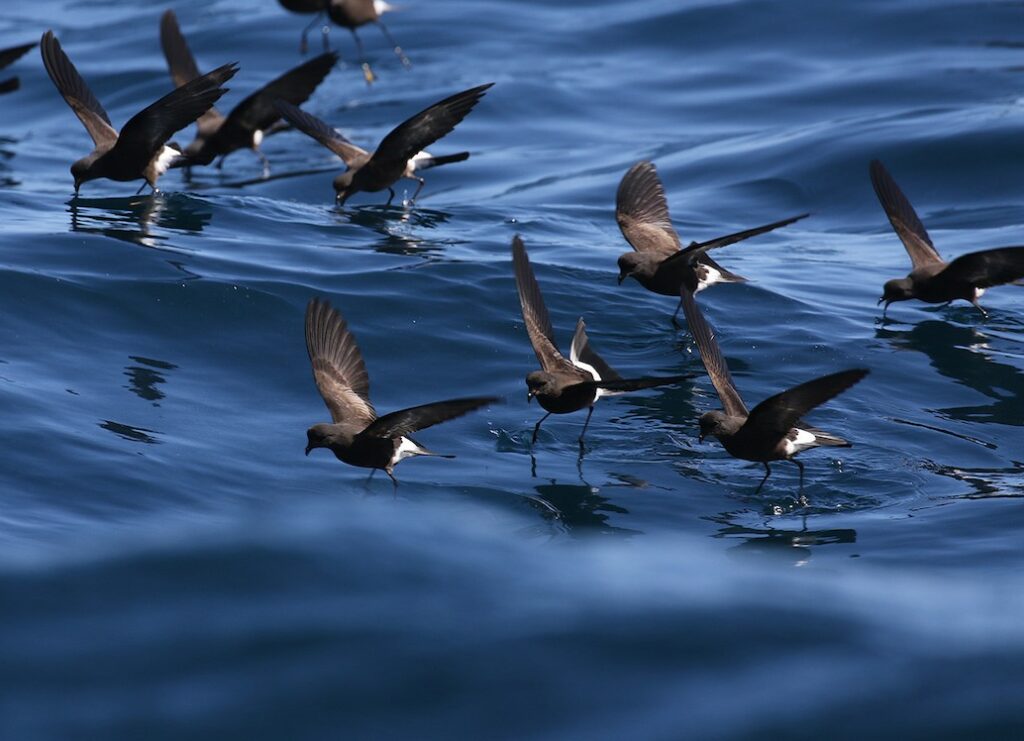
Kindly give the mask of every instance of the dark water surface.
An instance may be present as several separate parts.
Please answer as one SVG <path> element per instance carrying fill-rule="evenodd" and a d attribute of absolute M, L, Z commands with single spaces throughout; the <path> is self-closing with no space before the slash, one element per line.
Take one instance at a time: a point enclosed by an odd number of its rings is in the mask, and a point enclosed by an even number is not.
<path fill-rule="evenodd" d="M 415 65 L 405 73 L 374 28 L 361 34 L 381 81 L 367 90 L 354 64 L 335 71 L 307 107 L 368 147 L 403 118 L 448 93 L 491 80 L 498 84 L 437 153 L 471 149 L 470 161 L 431 172 L 422 199 L 412 211 L 360 194 L 342 212 L 332 205 L 330 154 L 294 132 L 264 142 L 276 176 L 312 169 L 324 172 L 235 187 L 261 174 L 256 157 L 237 152 L 225 172 L 198 170 L 190 188 L 171 172 L 160 195 L 132 197 L 136 184 L 90 183 L 74 201 L 68 164 L 89 150 L 89 138 L 48 80 L 35 50 L 12 67 L 23 89 L 0 100 L 0 738 L 44 738 L 1021 738 L 1024 714 L 1024 289 L 1007 287 L 986 294 L 987 322 L 968 306 L 894 305 L 884 323 L 875 302 L 886 279 L 905 275 L 909 261 L 871 192 L 866 163 L 881 157 L 914 202 L 944 256 L 1024 241 L 1024 6 L 1018 2 L 562 2 L 411 0 L 388 23 Z M 524 235 L 563 345 L 583 314 L 594 344 L 624 376 L 703 370 L 686 334 L 669 324 L 673 301 L 616 281 L 615 257 L 626 248 L 613 219 L 614 188 L 631 163 L 656 160 L 683 240 L 701 239 L 810 210 L 814 218 L 722 253 L 721 262 L 752 280 L 700 296 L 748 404 L 815 375 L 863 364 L 873 375 L 814 414 L 813 423 L 855 441 L 854 449 L 806 453 L 808 509 L 795 509 L 796 467 L 783 465 L 756 496 L 760 470 L 696 440 L 696 416 L 718 403 L 707 379 L 600 403 L 579 468 L 575 442 L 583 415 L 548 419 L 531 462 L 527 441 L 539 410 L 526 404 L 522 377 L 536 366 L 520 319 L 507 246 L 515 232 Z M 399 490 L 320 451 L 304 459 L 305 427 L 328 418 L 310 377 L 302 330 L 304 305 L 315 294 L 329 298 L 348 317 L 366 357 L 375 405 L 385 411 L 451 395 L 502 394 L 508 403 L 422 433 L 422 442 L 458 460 L 410 460 L 398 468 Z M 40 1 L 2 4 L 0 47 L 23 43 L 51 26 L 118 125 L 170 87 L 157 39 L 161 3 Z M 268 0 L 183 1 L 173 5 L 202 67 L 241 62 L 223 108 L 296 62 L 301 19 Z M 331 37 L 352 60 L 350 36 L 337 28 Z"/>

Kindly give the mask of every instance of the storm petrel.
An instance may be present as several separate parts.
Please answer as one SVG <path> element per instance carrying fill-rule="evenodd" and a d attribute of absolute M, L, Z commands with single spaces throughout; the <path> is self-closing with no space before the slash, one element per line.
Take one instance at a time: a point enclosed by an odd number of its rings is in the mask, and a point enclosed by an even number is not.
<path fill-rule="evenodd" d="M 912 270 L 906 278 L 885 282 L 883 294 L 878 303 L 885 302 L 883 316 L 892 302 L 915 299 L 930 303 L 948 303 L 960 299 L 969 301 L 987 318 L 987 314 L 977 301 L 988 287 L 1021 281 L 1024 276 L 1024 246 L 1004 247 L 965 254 L 948 263 L 944 262 L 936 250 L 924 226 L 909 201 L 879 160 L 870 162 L 870 175 L 875 192 L 893 228 L 903 243 L 912 261 Z"/>
<path fill-rule="evenodd" d="M 436 157 L 423 150 L 451 131 L 469 113 L 493 83 L 488 83 L 451 96 L 429 107 L 405 121 L 386 135 L 374 152 L 370 153 L 355 145 L 318 118 L 282 101 L 275 103 L 286 120 L 336 154 L 345 162 L 347 170 L 335 178 L 333 183 L 338 204 L 344 204 L 347 199 L 359 191 L 376 192 L 387 189 L 390 195 L 387 204 L 391 203 L 395 195 L 392 187 L 397 180 L 404 178 L 416 180 L 419 184 L 410 201 L 414 202 L 425 182 L 416 172 L 435 166 L 465 160 L 470 156 L 468 152 Z"/>
<path fill-rule="evenodd" d="M 401 410 L 378 417 L 369 399 L 369 379 L 361 353 L 343 318 L 328 302 L 315 298 L 308 303 L 305 318 L 305 337 L 315 383 L 330 413 L 332 423 L 316 424 L 307 430 L 306 456 L 315 448 L 329 448 L 341 462 L 354 466 L 384 470 L 395 484 L 394 467 L 405 458 L 420 455 L 445 457 L 426 449 L 407 436 L 417 431 L 461 416 L 480 407 L 499 401 L 496 397 L 478 397 L 447 400 Z"/>
<path fill-rule="evenodd" d="M 800 486 L 802 490 L 804 465 L 794 457 L 806 449 L 822 446 L 850 447 L 851 443 L 837 436 L 806 425 L 800 420 L 804 415 L 863 379 L 870 372 L 865 369 L 852 369 L 828 375 L 806 382 L 766 399 L 749 411 L 736 388 L 715 336 L 696 303 L 691 292 L 684 289 L 681 296 L 686 319 L 704 365 L 721 401 L 723 410 L 703 413 L 699 422 L 701 443 L 707 435 L 716 437 L 728 453 L 737 458 L 763 463 L 766 473 L 758 488 L 758 492 L 771 474 L 770 461 L 787 460 L 796 464 L 800 472 Z"/>
<path fill-rule="evenodd" d="M 266 176 L 269 172 L 269 163 L 259 148 L 265 136 L 287 128 L 278 126 L 281 116 L 273 102 L 279 98 L 295 105 L 305 102 L 331 70 L 338 58 L 337 54 L 326 53 L 292 69 L 246 97 L 225 116 L 212 107 L 197 119 L 197 136 L 184 150 L 180 166 L 209 165 L 216 157 L 220 157 L 216 167 L 221 168 L 227 155 L 239 149 L 251 149 L 259 156 Z M 160 31 L 161 42 L 173 82 L 179 88 L 199 76 L 198 67 L 178 24 L 176 16 L 172 10 L 168 10 L 162 15 Z"/>
<path fill-rule="evenodd" d="M 716 283 L 744 282 L 746 279 L 723 268 L 706 253 L 710 250 L 721 248 L 793 223 L 810 215 L 805 214 L 703 242 L 692 242 L 684 249 L 672 224 L 665 193 L 654 163 L 642 160 L 630 168 L 621 180 L 616 197 L 616 219 L 623 235 L 635 251 L 624 253 L 618 259 L 620 285 L 628 277 L 634 277 L 642 286 L 655 293 L 677 297 L 684 285 L 694 294 Z M 681 306 L 680 302 L 672 318 L 674 323 Z"/>
<path fill-rule="evenodd" d="M 540 427 L 550 414 L 568 414 L 587 407 L 588 413 L 579 441 L 581 448 L 594 406 L 600 397 L 675 383 L 694 376 L 690 374 L 659 378 L 623 379 L 590 347 L 583 319 L 578 320 L 567 360 L 558 350 L 548 312 L 528 258 L 525 247 L 519 236 L 515 236 L 512 243 L 513 265 L 525 327 L 541 368 L 528 374 L 526 378 L 528 402 L 535 398 L 547 413 L 536 423 L 530 444 L 536 443 Z"/>
<path fill-rule="evenodd" d="M 114 129 L 106 112 L 61 47 L 53 32 L 49 30 L 42 35 L 41 51 L 44 64 L 50 77 L 69 106 L 76 114 L 94 141 L 95 149 L 89 155 L 76 161 L 71 167 L 77 193 L 82 183 L 102 177 L 121 182 L 142 179 L 155 191 L 158 178 L 180 157 L 180 151 L 165 144 L 173 134 L 190 124 L 211 107 L 228 89 L 220 87 L 235 74 L 238 68 L 236 64 L 227 64 L 174 90 L 129 119 L 120 132 Z"/>

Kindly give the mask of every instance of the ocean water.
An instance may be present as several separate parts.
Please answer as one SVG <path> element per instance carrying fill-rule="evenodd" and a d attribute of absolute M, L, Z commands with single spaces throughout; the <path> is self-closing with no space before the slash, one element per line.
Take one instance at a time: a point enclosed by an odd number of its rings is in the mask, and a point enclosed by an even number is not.
<path fill-rule="evenodd" d="M 380 81 L 366 88 L 347 31 L 330 33 L 345 58 L 306 106 L 368 148 L 401 120 L 447 94 L 491 80 L 496 86 L 435 153 L 471 150 L 469 161 L 435 170 L 414 209 L 363 193 L 338 210 L 329 181 L 340 168 L 329 153 L 293 131 L 266 139 L 272 179 L 249 152 L 232 154 L 225 169 L 167 174 L 160 195 L 132 196 L 136 184 L 88 183 L 74 200 L 68 165 L 91 148 L 87 135 L 56 92 L 34 51 L 4 72 L 21 76 L 22 90 L 0 98 L 0 731 L 2 739 L 221 738 L 1021 738 L 1024 720 L 1024 288 L 998 287 L 984 297 L 988 321 L 969 306 L 893 305 L 885 322 L 876 303 L 883 281 L 906 274 L 910 262 L 872 193 L 866 164 L 880 157 L 913 201 L 943 256 L 1024 242 L 1024 5 L 1016 1 L 781 2 L 409 0 L 387 22 L 414 64 L 405 72 L 375 28 L 360 33 Z M 670 324 L 674 301 L 616 281 L 616 257 L 627 249 L 613 218 L 614 191 L 625 169 L 641 158 L 657 162 L 682 239 L 703 239 L 810 210 L 799 224 L 722 251 L 721 263 L 751 280 L 700 294 L 747 404 L 817 375 L 863 365 L 872 375 L 809 418 L 855 446 L 805 453 L 807 507 L 797 507 L 796 467 L 782 464 L 758 493 L 762 470 L 697 439 L 697 416 L 719 404 L 687 335 Z M 507 402 L 421 433 L 421 442 L 457 460 L 415 459 L 398 467 L 399 488 L 320 451 L 304 458 L 305 428 L 328 417 L 311 379 L 303 338 L 303 307 L 312 296 L 327 297 L 347 317 L 366 358 L 374 404 L 385 411 L 452 396 L 499 394 Z M 43 0 L 0 7 L 0 47 L 26 42 L 52 27 L 118 126 L 170 87 L 157 36 L 162 4 Z M 525 239 L 563 347 L 583 315 L 594 346 L 624 375 L 702 373 L 693 382 L 600 402 L 578 459 L 582 414 L 549 418 L 531 457 L 529 436 L 540 410 L 526 403 L 523 376 L 537 366 L 521 322 L 508 251 L 514 233 Z M 271 2 L 181 0 L 173 5 L 202 69 L 239 61 L 222 109 L 299 61 L 298 36 L 306 21 Z"/>

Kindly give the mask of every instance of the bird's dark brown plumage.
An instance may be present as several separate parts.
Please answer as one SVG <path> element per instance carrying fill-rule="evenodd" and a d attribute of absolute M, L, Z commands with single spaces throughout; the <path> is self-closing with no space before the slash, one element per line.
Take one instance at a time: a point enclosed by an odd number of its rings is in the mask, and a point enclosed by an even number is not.
<path fill-rule="evenodd" d="M 620 181 L 616 197 L 616 220 L 624 237 L 635 251 L 622 254 L 618 259 L 620 285 L 629 276 L 651 291 L 663 295 L 678 296 L 682 286 L 695 293 L 720 282 L 744 282 L 744 278 L 727 270 L 708 256 L 708 250 L 718 249 L 785 226 L 809 216 L 805 214 L 702 242 L 692 242 L 684 248 L 672 224 L 664 189 L 654 164 L 648 161 L 641 161 L 632 166 Z M 678 306 L 673 321 L 678 313 Z"/>
<path fill-rule="evenodd" d="M 893 228 L 902 242 L 912 262 L 912 269 L 906 278 L 886 281 L 879 303 L 885 302 L 885 310 L 892 302 L 915 299 L 930 303 L 947 303 L 957 300 L 968 300 L 986 317 L 986 312 L 977 301 L 985 290 L 993 286 L 1021 281 L 1024 277 L 1024 246 L 1004 247 L 965 254 L 947 264 L 942 260 L 924 226 L 908 199 L 879 160 L 870 162 L 869 172 L 874 190 Z"/>
<path fill-rule="evenodd" d="M 174 90 L 130 118 L 119 133 L 113 127 L 107 114 L 62 49 L 52 30 L 43 34 L 40 45 L 44 66 L 61 95 L 80 119 L 94 141 L 95 151 L 71 165 L 77 191 L 82 182 L 98 178 L 107 178 L 118 181 L 144 179 L 155 191 L 157 179 L 170 164 L 170 159 L 177 154 L 164 145 L 173 134 L 194 121 L 227 91 L 221 86 L 236 73 L 238 66 L 231 64 L 222 66 Z"/>
<path fill-rule="evenodd" d="M 296 106 L 307 100 L 336 64 L 338 57 L 335 53 L 325 53 L 290 70 L 246 97 L 225 116 L 212 107 L 197 120 L 197 137 L 184 150 L 183 166 L 206 165 L 218 157 L 222 158 L 239 149 L 248 148 L 256 152 L 263 162 L 265 174 L 269 169 L 269 164 L 258 147 L 264 137 L 281 129 L 274 125 L 280 122 L 281 114 L 274 104 L 276 100 L 283 100 Z M 199 76 L 198 68 L 172 10 L 166 10 L 161 20 L 161 41 L 173 83 L 180 87 Z"/>
<path fill-rule="evenodd" d="M 623 379 L 591 348 L 583 319 L 578 320 L 568 359 L 558 350 L 551 321 L 522 240 L 517 234 L 512 241 L 513 266 L 522 313 L 529 338 L 542 370 L 527 375 L 528 400 L 535 398 L 547 413 L 536 423 L 531 440 L 535 443 L 542 423 L 550 413 L 564 414 L 588 408 L 588 415 L 579 439 L 581 447 L 595 402 L 603 395 L 634 391 L 678 382 L 692 376 L 684 375 L 660 378 Z"/>
<path fill-rule="evenodd" d="M 691 292 L 684 289 L 681 297 L 687 322 L 706 369 L 722 403 L 723 411 L 708 411 L 700 417 L 701 440 L 708 435 L 716 437 L 731 455 L 738 458 L 762 463 L 767 471 L 761 486 L 771 473 L 770 461 L 791 460 L 799 467 L 801 488 L 803 480 L 803 465 L 794 457 L 805 449 L 821 446 L 850 446 L 847 440 L 806 425 L 801 421 L 804 415 L 860 381 L 869 373 L 867 369 L 850 369 L 811 380 L 770 397 L 748 411 L 734 383 L 713 331 L 704 318 Z"/>
<path fill-rule="evenodd" d="M 305 319 L 306 344 L 316 386 L 331 415 L 332 424 L 317 424 L 307 430 L 307 455 L 315 448 L 328 448 L 342 461 L 350 465 L 383 470 L 394 480 L 393 468 L 406 457 L 417 455 L 436 455 L 407 436 L 412 433 L 455 418 L 498 400 L 495 396 L 454 399 L 404 409 L 378 417 L 369 399 L 369 379 L 361 353 L 344 319 L 328 302 L 315 298 L 308 303 Z"/>
<path fill-rule="evenodd" d="M 293 125 L 329 149 L 343 159 L 349 169 L 335 178 L 334 185 L 338 202 L 342 204 L 358 191 L 376 192 L 387 189 L 390 194 L 389 202 L 394 197 L 393 184 L 402 177 L 414 178 L 419 184 L 411 200 L 415 199 L 425 182 L 415 171 L 432 165 L 464 160 L 469 155 L 464 153 L 430 159 L 424 149 L 449 133 L 473 108 L 493 83 L 488 83 L 456 94 L 436 103 L 405 121 L 385 136 L 376 150 L 371 154 L 351 143 L 318 118 L 282 101 L 277 102 L 278 111 Z M 429 160 L 420 163 L 420 155 L 427 155 Z"/>

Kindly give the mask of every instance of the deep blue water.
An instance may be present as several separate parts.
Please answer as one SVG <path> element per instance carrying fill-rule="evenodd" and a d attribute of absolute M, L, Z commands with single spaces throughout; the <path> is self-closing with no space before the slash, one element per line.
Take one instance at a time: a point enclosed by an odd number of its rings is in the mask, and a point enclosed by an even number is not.
<path fill-rule="evenodd" d="M 338 211 L 329 182 L 338 168 L 327 152 L 294 132 L 264 142 L 276 179 L 237 188 L 261 172 L 255 156 L 234 153 L 228 171 L 201 170 L 190 187 L 171 172 L 160 195 L 131 197 L 136 184 L 88 183 L 75 201 L 68 166 L 90 143 L 32 52 L 12 67 L 23 89 L 0 99 L 0 737 L 7 739 L 134 738 L 1019 738 L 1024 726 L 1024 288 L 1005 287 L 986 294 L 987 322 L 968 306 L 893 305 L 886 323 L 875 303 L 884 280 L 906 274 L 909 261 L 870 189 L 867 161 L 881 157 L 914 203 L 944 256 L 1024 241 L 1024 5 L 1018 2 L 759 2 L 411 0 L 388 21 L 415 66 L 404 72 L 374 28 L 361 32 L 380 82 L 368 90 L 354 65 L 337 69 L 306 106 L 368 147 L 402 119 L 446 94 L 490 80 L 498 84 L 437 152 L 472 150 L 470 161 L 432 171 L 416 208 L 388 207 L 365 193 Z M 752 280 L 700 295 L 748 404 L 816 375 L 863 364 L 872 376 L 814 413 L 813 423 L 855 441 L 853 449 L 806 453 L 808 508 L 795 508 L 796 468 L 782 464 L 758 495 L 761 469 L 696 440 L 696 416 L 719 403 L 707 379 L 599 403 L 579 467 L 575 442 L 583 415 L 548 419 L 532 461 L 527 443 L 539 410 L 526 404 L 523 376 L 536 366 L 520 317 L 507 247 L 514 232 L 523 234 L 563 346 L 583 314 L 595 346 L 624 376 L 703 370 L 686 334 L 669 324 L 673 301 L 615 281 L 623 243 L 611 209 L 620 175 L 644 157 L 657 162 L 682 239 L 702 239 L 810 210 L 812 219 L 722 252 L 721 262 Z M 508 402 L 420 434 L 424 443 L 458 460 L 410 460 L 398 467 L 399 489 L 319 453 L 303 458 L 306 426 L 328 418 L 311 379 L 301 331 L 305 303 L 326 296 L 347 316 L 366 357 L 374 403 L 384 411 L 455 395 L 502 394 Z M 156 34 L 163 4 L 39 0 L 0 8 L 0 47 L 21 43 L 52 27 L 117 124 L 170 89 Z M 298 61 L 299 18 L 270 1 L 179 1 L 173 6 L 203 69 L 237 59 L 242 65 L 222 108 Z M 331 38 L 351 62 L 352 39 L 336 28 Z"/>

